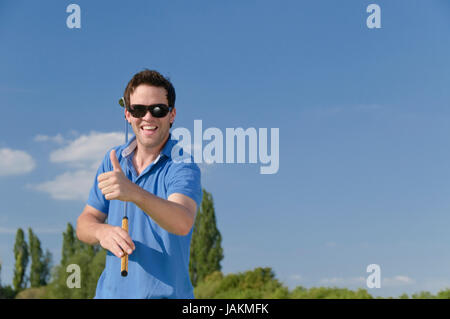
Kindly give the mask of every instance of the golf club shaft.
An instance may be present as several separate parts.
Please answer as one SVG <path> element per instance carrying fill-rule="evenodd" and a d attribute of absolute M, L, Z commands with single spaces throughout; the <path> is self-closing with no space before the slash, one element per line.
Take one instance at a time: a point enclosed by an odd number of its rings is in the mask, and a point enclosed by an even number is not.
<path fill-rule="evenodd" d="M 128 272 L 128 256 L 126 252 L 124 252 L 124 254 L 122 258 L 121 259 L 121 274 L 123 277 L 127 276 Z M 124 229 L 128 234 L 129 229 L 128 225 L 127 208 L 127 203 L 125 200 L 124 205 L 124 216 L 122 220 L 122 229 Z M 129 143 L 128 142 L 128 123 L 125 119 L 125 126 L 126 124 L 125 133 L 125 144 Z"/>
<path fill-rule="evenodd" d="M 125 122 L 125 126 L 126 124 L 125 131 L 125 144 L 129 143 L 128 142 L 128 123 L 126 119 Z M 128 217 L 127 216 L 127 203 L 125 200 L 124 205 L 124 218 Z M 125 162 L 126 164 L 126 161 Z"/>
<path fill-rule="evenodd" d="M 124 254 L 121 259 L 121 275 L 125 277 L 128 273 L 128 256 L 126 252 L 124 252 Z M 125 215 L 122 220 L 122 229 L 124 229 L 128 234 L 128 219 Z"/>

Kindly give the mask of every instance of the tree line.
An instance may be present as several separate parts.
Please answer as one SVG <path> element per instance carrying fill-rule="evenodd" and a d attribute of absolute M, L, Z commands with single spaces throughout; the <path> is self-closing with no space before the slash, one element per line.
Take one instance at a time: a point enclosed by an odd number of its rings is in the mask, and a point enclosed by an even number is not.
<path fill-rule="evenodd" d="M 25 239 L 25 232 L 20 228 L 17 230 L 15 243 L 13 251 L 15 258 L 15 265 L 12 286 L 3 287 L 0 280 L 0 298 L 10 298 L 14 296 L 19 292 L 27 288 L 28 284 L 31 288 L 35 288 L 47 285 L 50 279 L 50 275 L 52 258 L 50 251 L 48 250 L 44 253 L 41 247 L 41 243 L 38 237 L 36 236 L 31 228 L 28 229 L 28 244 Z M 26 271 L 31 258 L 31 263 L 28 276 Z M 1 271 L 1 264 L 0 266 L 0 273 Z"/>
<path fill-rule="evenodd" d="M 242 273 L 224 275 L 221 271 L 221 262 L 224 256 L 221 244 L 222 240 L 221 234 L 217 226 L 212 195 L 203 189 L 203 199 L 196 216 L 191 244 L 189 271 L 196 298 L 256 299 L 304 299 L 318 299 L 322 298 L 345 299 L 369 299 L 374 298 L 365 288 L 354 291 L 345 288 L 329 287 L 319 287 L 307 288 L 300 286 L 290 290 L 277 279 L 272 269 L 268 267 L 264 268 L 259 267 Z M 2 286 L 0 279 L 0 298 L 28 298 L 89 299 L 94 297 L 97 282 L 105 266 L 106 252 L 102 247 L 87 245 L 77 239 L 74 227 L 69 222 L 63 234 L 63 239 L 60 264 L 52 267 L 52 257 L 49 251 L 43 252 L 39 238 L 33 232 L 31 228 L 28 229 L 28 243 L 22 228 L 17 230 L 14 248 L 15 265 L 12 286 Z M 73 264 L 79 265 L 81 272 L 81 288 L 69 288 L 67 284 L 68 275 L 67 266 Z M 435 295 L 425 291 L 410 295 L 404 294 L 397 298 L 450 298 L 450 289 L 441 291 Z M 31 263 L 28 270 L 30 259 Z"/>

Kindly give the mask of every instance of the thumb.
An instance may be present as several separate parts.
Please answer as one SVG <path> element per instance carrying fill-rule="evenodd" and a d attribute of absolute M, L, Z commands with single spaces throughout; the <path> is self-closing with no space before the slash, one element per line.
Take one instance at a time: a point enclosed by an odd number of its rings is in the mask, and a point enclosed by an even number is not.
<path fill-rule="evenodd" d="M 122 173 L 122 169 L 116 155 L 116 151 L 113 149 L 110 153 L 110 159 L 113 166 L 114 171 L 121 171 Z"/>

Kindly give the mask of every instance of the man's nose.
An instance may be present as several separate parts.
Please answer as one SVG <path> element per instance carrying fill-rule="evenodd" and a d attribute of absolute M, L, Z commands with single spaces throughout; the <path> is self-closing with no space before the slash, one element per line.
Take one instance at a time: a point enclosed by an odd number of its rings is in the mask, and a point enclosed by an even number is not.
<path fill-rule="evenodd" d="M 151 114 L 151 113 L 148 109 L 147 111 L 143 117 L 141 118 L 144 120 L 148 121 L 154 118 Z"/>

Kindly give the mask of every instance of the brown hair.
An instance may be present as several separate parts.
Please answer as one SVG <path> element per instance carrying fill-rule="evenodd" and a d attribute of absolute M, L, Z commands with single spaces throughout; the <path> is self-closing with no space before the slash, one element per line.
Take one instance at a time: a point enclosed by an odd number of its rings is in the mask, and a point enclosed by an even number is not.
<path fill-rule="evenodd" d="M 144 70 L 134 75 L 132 79 L 128 83 L 126 88 L 124 92 L 124 97 L 126 106 L 130 106 L 130 96 L 139 85 L 145 84 L 157 87 L 164 87 L 167 93 L 168 106 L 172 108 L 175 106 L 175 101 L 176 97 L 175 90 L 171 82 L 166 78 L 158 72 L 154 70 L 144 69 Z"/>

